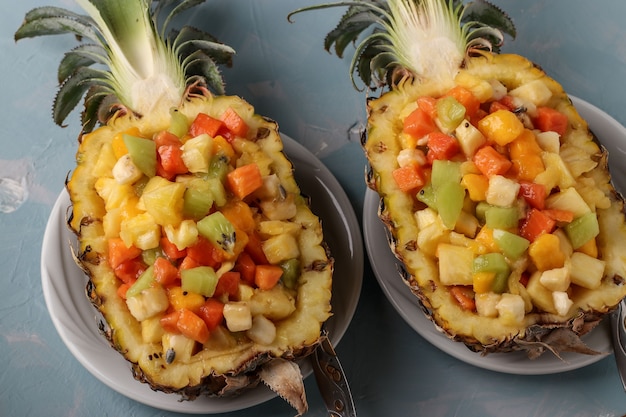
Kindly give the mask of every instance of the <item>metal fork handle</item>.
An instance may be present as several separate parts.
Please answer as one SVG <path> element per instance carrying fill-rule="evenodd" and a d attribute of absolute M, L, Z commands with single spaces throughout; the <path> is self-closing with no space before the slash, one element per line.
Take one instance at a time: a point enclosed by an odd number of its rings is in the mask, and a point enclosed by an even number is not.
<path fill-rule="evenodd" d="M 618 305 L 615 311 L 610 315 L 611 327 L 613 339 L 613 349 L 618 371 L 624 389 L 626 392 L 626 351 L 625 347 L 626 339 L 626 329 L 624 323 L 624 313 L 626 301 L 622 300 Z"/>

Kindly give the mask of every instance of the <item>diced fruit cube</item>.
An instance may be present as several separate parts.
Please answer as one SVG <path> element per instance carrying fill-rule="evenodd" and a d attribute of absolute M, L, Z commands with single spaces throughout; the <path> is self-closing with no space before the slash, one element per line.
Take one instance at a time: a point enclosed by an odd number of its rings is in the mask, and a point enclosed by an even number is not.
<path fill-rule="evenodd" d="M 261 315 L 258 315 L 252 318 L 252 324 L 251 328 L 246 331 L 246 335 L 254 342 L 262 345 L 267 345 L 271 344 L 274 340 L 276 336 L 276 327 L 272 321 Z"/>
<path fill-rule="evenodd" d="M 232 254 L 235 246 L 236 240 L 235 228 L 229 220 L 220 212 L 216 211 L 198 222 L 197 224 L 198 232 L 216 246 L 228 254 Z"/>
<path fill-rule="evenodd" d="M 606 262 L 602 260 L 595 258 L 581 252 L 574 252 L 571 257 L 571 268 L 570 277 L 572 283 L 589 289 L 594 289 L 600 286 L 604 273 Z"/>
<path fill-rule="evenodd" d="M 196 293 L 206 297 L 210 297 L 214 294 L 218 279 L 214 269 L 209 266 L 200 266 L 188 269 L 181 270 L 181 287 L 184 291 Z"/>
<path fill-rule="evenodd" d="M 518 182 L 500 175 L 494 175 L 489 178 L 489 185 L 486 194 L 486 199 L 487 203 L 498 206 L 505 207 L 511 206 L 515 201 L 519 192 L 520 186 Z"/>
<path fill-rule="evenodd" d="M 439 260 L 439 279 L 443 285 L 473 285 L 472 266 L 474 254 L 469 248 L 444 243 L 437 245 L 437 256 Z"/>
<path fill-rule="evenodd" d="M 570 223 L 565 226 L 565 230 L 573 248 L 577 249 L 582 246 L 590 240 L 595 238 L 599 233 L 599 227 L 598 220 L 595 213 L 590 212 L 576 218 Z"/>
<path fill-rule="evenodd" d="M 120 229 L 120 236 L 126 245 L 129 246 L 133 245 L 143 250 L 146 250 L 158 247 L 161 236 L 161 229 L 152 216 L 148 213 L 142 213 L 121 222 Z"/>
<path fill-rule="evenodd" d="M 154 177 L 156 173 L 156 166 L 157 158 L 156 145 L 154 141 L 132 135 L 124 134 L 123 136 L 123 140 L 134 165 L 144 174 L 149 177 Z"/>
<path fill-rule="evenodd" d="M 558 315 L 565 316 L 569 311 L 572 305 L 573 305 L 573 301 L 568 296 L 567 292 L 561 291 L 555 291 L 552 293 L 555 309 Z"/>
<path fill-rule="evenodd" d="M 146 185 L 143 193 L 140 198 L 140 206 L 148 212 L 153 217 L 155 222 L 160 225 L 171 225 L 178 226 L 182 220 L 183 198 L 185 191 L 185 186 L 177 182 L 171 182 L 164 178 L 155 175 Z"/>
<path fill-rule="evenodd" d="M 166 291 L 161 286 L 153 286 L 145 289 L 135 296 L 129 297 L 126 300 L 126 304 L 131 314 L 139 321 L 147 319 L 167 310 L 169 306 L 169 302 Z"/>
<path fill-rule="evenodd" d="M 525 303 L 522 297 L 516 294 L 504 293 L 496 305 L 500 318 L 505 324 L 512 325 L 518 325 L 523 322 L 525 315 Z"/>
<path fill-rule="evenodd" d="M 196 224 L 193 220 L 183 220 L 177 227 L 170 225 L 166 225 L 163 229 L 169 241 L 175 245 L 178 250 L 182 250 L 195 244 L 198 238 L 198 232 Z"/>
<path fill-rule="evenodd" d="M 462 150 L 466 157 L 472 158 L 476 151 L 488 141 L 479 130 L 467 120 L 465 120 L 458 125 L 455 131 L 456 136 L 460 144 Z"/>
<path fill-rule="evenodd" d="M 554 304 L 552 292 L 541 284 L 540 279 L 542 272 L 538 271 L 531 275 L 526 286 L 526 290 L 530 296 L 534 305 L 545 312 L 557 314 Z"/>
<path fill-rule="evenodd" d="M 195 341 L 181 334 L 174 334 L 166 332 L 163 336 L 162 341 L 163 351 L 168 364 L 175 361 L 185 363 L 189 361 L 192 355 L 195 344 Z"/>
<path fill-rule="evenodd" d="M 569 266 L 563 266 L 565 267 L 551 269 L 543 271 L 540 276 L 540 283 L 546 288 L 551 291 L 565 291 L 569 288 L 570 282 L 570 270 Z"/>
<path fill-rule="evenodd" d="M 546 207 L 552 209 L 567 210 L 573 213 L 575 217 L 581 216 L 591 211 L 589 206 L 574 187 L 570 187 L 565 189 L 562 189 L 548 197 L 545 202 Z"/>
<path fill-rule="evenodd" d="M 502 295 L 491 292 L 487 292 L 483 293 L 477 293 L 475 297 L 476 310 L 479 315 L 483 317 L 497 317 L 499 313 L 496 306 L 501 299 Z"/>
<path fill-rule="evenodd" d="M 472 201 L 477 202 L 486 200 L 486 194 L 489 184 L 489 180 L 485 175 L 479 174 L 468 173 L 462 177 L 461 184 L 465 187 L 468 192 L 469 197 Z"/>
<path fill-rule="evenodd" d="M 232 332 L 246 331 L 252 327 L 252 317 L 249 306 L 246 302 L 230 302 L 225 304 L 223 312 L 227 328 Z"/>
<path fill-rule="evenodd" d="M 529 256 L 539 271 L 543 271 L 555 268 L 560 268 L 564 266 L 566 256 L 561 250 L 561 246 L 560 239 L 555 235 L 551 233 L 544 233 L 535 239 L 529 246 Z"/>
<path fill-rule="evenodd" d="M 206 134 L 202 134 L 186 141 L 181 148 L 183 161 L 188 170 L 193 173 L 207 173 L 209 170 L 209 164 L 212 154 L 212 140 L 210 136 Z"/>
<path fill-rule="evenodd" d="M 509 91 L 509 94 L 515 97 L 521 98 L 522 100 L 531 102 L 536 106 L 542 106 L 546 104 L 552 96 L 552 92 L 542 80 L 531 80 L 514 89 Z"/>
<path fill-rule="evenodd" d="M 291 234 L 282 234 L 280 235 L 273 236 L 262 242 L 262 250 L 270 264 L 278 264 L 283 261 L 293 258 L 298 258 L 300 254 L 299 246 L 295 237 Z"/>
<path fill-rule="evenodd" d="M 504 230 L 497 229 L 493 231 L 493 236 L 496 243 L 505 256 L 513 260 L 517 259 L 528 249 L 530 242 L 526 239 L 514 233 Z"/>
<path fill-rule="evenodd" d="M 478 122 L 478 128 L 488 140 L 502 146 L 506 145 L 519 136 L 524 131 L 524 126 L 514 113 L 507 110 L 498 110 L 486 116 Z"/>
<path fill-rule="evenodd" d="M 113 178 L 120 184 L 131 184 L 140 179 L 144 175 L 142 171 L 133 163 L 132 159 L 128 153 L 119 158 L 113 167 L 112 172 Z"/>

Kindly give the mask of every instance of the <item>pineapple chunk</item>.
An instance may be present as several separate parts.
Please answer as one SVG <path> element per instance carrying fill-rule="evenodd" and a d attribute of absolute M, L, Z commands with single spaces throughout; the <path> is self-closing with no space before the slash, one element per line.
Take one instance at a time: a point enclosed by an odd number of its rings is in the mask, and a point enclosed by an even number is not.
<path fill-rule="evenodd" d="M 491 83 L 467 71 L 460 71 L 456 76 L 454 81 L 458 85 L 468 89 L 480 102 L 485 102 L 492 98 L 494 94 L 494 85 Z"/>
<path fill-rule="evenodd" d="M 498 312 L 497 306 L 503 295 L 497 293 L 489 292 L 484 293 L 476 294 L 475 301 L 477 312 L 480 316 L 485 317 L 497 317 L 499 313 Z"/>
<path fill-rule="evenodd" d="M 163 228 L 168 240 L 176 246 L 178 250 L 182 250 L 193 245 L 198 240 L 198 230 L 196 224 L 193 220 L 184 220 L 176 227 L 172 225 L 167 225 Z"/>
<path fill-rule="evenodd" d="M 252 326 L 252 317 L 249 305 L 245 302 L 230 302 L 225 304 L 223 312 L 227 327 L 232 332 L 237 332 L 249 330 Z"/>
<path fill-rule="evenodd" d="M 173 334 L 165 332 L 162 338 L 163 351 L 165 355 L 166 361 L 169 364 L 175 361 L 184 363 L 188 362 L 191 358 L 195 344 L 195 341 L 181 334 Z"/>
<path fill-rule="evenodd" d="M 300 252 L 296 238 L 291 234 L 283 234 L 279 235 L 273 236 L 262 242 L 262 249 L 267 259 L 270 264 L 277 264 L 285 260 L 299 257 Z"/>
<path fill-rule="evenodd" d="M 133 245 L 143 250 L 146 250 L 158 247 L 160 243 L 161 233 L 161 229 L 152 216 L 148 213 L 142 213 L 130 218 L 122 221 L 120 228 L 120 236 L 128 248 Z"/>
<path fill-rule="evenodd" d="M 518 193 L 519 193 L 520 185 L 517 181 L 512 180 L 500 175 L 494 175 L 489 178 L 489 184 L 486 193 L 486 200 L 489 204 L 502 207 L 509 207 L 516 201 Z"/>
<path fill-rule="evenodd" d="M 145 320 L 165 311 L 169 306 L 169 301 L 166 290 L 159 286 L 156 286 L 145 289 L 135 296 L 127 297 L 126 304 L 131 314 L 139 321 Z"/>
<path fill-rule="evenodd" d="M 606 262 L 588 255 L 581 252 L 574 252 L 571 257 L 571 267 L 570 278 L 572 283 L 589 289 L 595 289 L 600 287 L 602 278 L 605 270 Z"/>
<path fill-rule="evenodd" d="M 574 302 L 568 296 L 567 292 L 561 291 L 555 291 L 552 293 L 555 309 L 558 315 L 565 316 L 569 311 Z"/>
<path fill-rule="evenodd" d="M 414 215 L 419 229 L 421 230 L 432 224 L 437 223 L 441 223 L 441 227 L 443 228 L 443 224 L 442 224 L 437 212 L 433 209 L 429 207 L 421 210 L 416 211 Z"/>
<path fill-rule="evenodd" d="M 551 91 L 543 80 L 536 79 L 525 83 L 509 92 L 510 95 L 532 103 L 536 106 L 545 106 L 552 96 Z"/>
<path fill-rule="evenodd" d="M 544 151 L 559 154 L 560 148 L 560 144 L 559 133 L 552 131 L 545 132 L 535 132 L 535 136 L 538 144 Z"/>
<path fill-rule="evenodd" d="M 541 273 L 542 272 L 538 271 L 531 275 L 531 276 L 526 287 L 526 291 L 531 298 L 534 305 L 545 312 L 557 314 L 557 312 L 555 308 L 553 299 L 552 292 L 542 285 L 540 281 Z"/>
<path fill-rule="evenodd" d="M 500 319 L 506 324 L 511 325 L 518 325 L 523 322 L 525 315 L 525 303 L 522 297 L 516 294 L 504 293 L 496 305 L 496 308 L 499 314 Z"/>
<path fill-rule="evenodd" d="M 483 134 L 473 125 L 467 120 L 465 120 L 459 124 L 455 131 L 456 136 L 464 153 L 468 158 L 472 158 L 477 149 L 484 145 L 487 141 Z"/>
<path fill-rule="evenodd" d="M 212 146 L 213 146 L 211 137 L 206 134 L 202 134 L 198 136 L 188 140 L 181 147 L 182 152 L 181 156 L 186 167 L 193 173 L 207 173 L 209 168 L 209 164 L 212 154 Z"/>
<path fill-rule="evenodd" d="M 574 217 L 579 217 L 591 211 L 590 208 L 582 197 L 574 187 L 568 187 L 570 188 L 563 189 L 547 198 L 545 203 L 547 208 L 565 210 L 571 211 L 574 215 Z"/>
<path fill-rule="evenodd" d="M 576 181 L 570 172 L 568 168 L 562 159 L 559 154 L 548 152 L 542 152 L 542 159 L 546 170 L 535 177 L 535 182 L 544 185 L 549 190 L 557 187 L 564 189 L 574 186 Z"/>
<path fill-rule="evenodd" d="M 292 234 L 296 235 L 300 231 L 302 227 L 300 224 L 293 222 L 289 222 L 277 220 L 260 221 L 258 225 L 258 230 L 261 235 L 269 236 L 285 234 Z"/>
<path fill-rule="evenodd" d="M 168 225 L 178 226 L 182 220 L 182 212 L 184 201 L 183 197 L 186 188 L 183 183 L 171 182 L 164 178 L 156 176 L 150 179 L 145 188 L 140 198 L 139 205 L 152 215 L 156 223 L 163 226 Z"/>
<path fill-rule="evenodd" d="M 276 336 L 276 327 L 272 321 L 262 315 L 258 315 L 253 317 L 252 322 L 252 326 L 246 331 L 246 335 L 254 342 L 262 345 L 267 345 L 271 344 L 274 340 Z"/>
<path fill-rule="evenodd" d="M 437 217 L 438 220 L 419 230 L 417 238 L 418 247 L 425 253 L 431 256 L 434 256 L 437 250 L 437 246 L 441 243 L 445 243 L 449 242 L 450 231 L 446 229 L 438 215 Z"/>
<path fill-rule="evenodd" d="M 546 288 L 551 291 L 565 291 L 569 288 L 570 282 L 570 268 L 568 264 L 566 266 L 559 268 L 550 269 L 542 272 L 540 276 L 539 282 Z"/>
<path fill-rule="evenodd" d="M 457 246 L 446 243 L 442 243 L 437 246 L 437 254 L 439 261 L 439 278 L 442 284 L 447 285 L 472 285 L 473 281 L 472 266 L 474 257 L 474 253 L 469 249 L 465 247 Z"/>

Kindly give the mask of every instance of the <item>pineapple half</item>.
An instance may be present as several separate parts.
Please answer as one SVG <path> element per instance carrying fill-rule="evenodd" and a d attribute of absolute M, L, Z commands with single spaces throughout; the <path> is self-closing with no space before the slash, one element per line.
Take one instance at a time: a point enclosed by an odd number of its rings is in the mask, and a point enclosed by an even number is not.
<path fill-rule="evenodd" d="M 610 183 L 606 152 L 596 141 L 561 86 L 537 66 L 520 55 L 496 53 L 505 32 L 514 37 L 515 29 L 509 18 L 496 7 L 484 1 L 470 2 L 435 0 L 392 0 L 331 3 L 293 11 L 349 5 L 337 28 L 326 36 L 325 47 L 341 57 L 346 46 L 372 25 L 376 27 L 358 43 L 351 67 L 351 75 L 357 72 L 367 87 L 390 87 L 382 96 L 367 101 L 368 121 L 362 144 L 370 166 L 366 181 L 380 196 L 379 216 L 390 231 L 390 246 L 404 267 L 402 276 L 438 329 L 479 353 L 525 351 L 532 359 L 549 350 L 558 355 L 562 350 L 594 354 L 579 338 L 590 330 L 626 296 L 626 262 L 623 200 Z"/>
<path fill-rule="evenodd" d="M 89 17 L 49 6 L 30 11 L 15 38 L 72 32 L 87 40 L 65 55 L 58 72 L 62 84 L 54 105 L 55 120 L 60 124 L 85 93 L 86 104 L 75 169 L 66 183 L 72 205 L 69 227 L 79 236 L 74 259 L 89 277 L 87 295 L 106 320 L 102 330 L 111 343 L 131 364 L 134 376 L 157 390 L 182 394 L 183 399 L 234 394 L 263 381 L 303 414 L 307 408 L 301 372 L 294 361 L 312 352 L 322 339 L 321 326 L 330 316 L 333 261 L 324 244 L 321 223 L 311 211 L 294 178 L 292 165 L 285 155 L 276 123 L 255 113 L 254 108 L 240 97 L 221 95 L 224 86 L 216 65 L 229 63 L 233 50 L 204 33 L 186 26 L 166 39 L 158 33 L 156 21 L 162 8 L 173 8 L 165 22 L 197 2 L 189 1 L 177 5 L 139 0 L 79 0 Z"/>

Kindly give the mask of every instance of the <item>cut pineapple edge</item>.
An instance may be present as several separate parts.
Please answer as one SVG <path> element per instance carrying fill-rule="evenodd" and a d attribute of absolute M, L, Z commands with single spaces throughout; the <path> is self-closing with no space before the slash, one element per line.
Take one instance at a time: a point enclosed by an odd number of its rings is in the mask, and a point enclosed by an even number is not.
<path fill-rule="evenodd" d="M 592 321 L 615 307 L 626 294 L 626 252 L 621 248 L 626 238 L 622 199 L 611 186 L 606 152 L 598 146 L 588 128 L 559 84 L 523 57 L 511 54 L 486 54 L 469 59 L 450 85 L 419 80 L 402 82 L 392 90 L 368 102 L 368 134 L 364 147 L 371 169 L 367 183 L 382 199 L 379 215 L 393 236 L 393 249 L 410 274 L 408 284 L 432 315 L 432 319 L 452 337 L 482 348 L 492 345 L 500 346 L 517 337 L 523 339 L 533 325 L 567 326 L 579 316 Z M 412 135 L 406 121 L 419 109 L 427 113 L 429 106 L 437 106 L 432 114 L 435 130 L 455 139 L 453 155 L 438 156 L 429 145 L 429 132 Z M 459 89 L 479 103 L 473 111 L 463 107 L 464 114 L 450 125 L 450 114 L 440 114 L 442 98 L 451 96 L 460 104 Z M 555 109 L 566 121 L 564 132 L 541 131 L 537 117 L 544 108 Z M 483 167 L 477 155 L 488 146 L 510 165 L 497 172 L 494 163 Z M 547 221 L 553 226 L 541 233 L 534 231 L 528 218 L 531 211 L 556 216 Z M 547 192 L 540 208 L 533 208 L 533 196 L 523 197 L 528 184 L 538 184 Z M 413 168 L 412 184 L 402 173 Z M 450 224 L 450 211 L 457 207 Z M 458 300 L 455 296 L 470 298 Z"/>
<path fill-rule="evenodd" d="M 173 390 L 198 385 L 211 376 L 251 371 L 273 357 L 293 358 L 306 353 L 319 342 L 322 324 L 330 317 L 333 261 L 324 243 L 320 219 L 310 211 L 307 199 L 302 196 L 293 176 L 293 167 L 285 155 L 275 122 L 255 114 L 251 105 L 237 96 L 208 96 L 188 101 L 176 111 L 190 126 L 199 112 L 218 119 L 228 109 L 233 109 L 248 125 L 246 137 L 234 137 L 229 141 L 212 137 L 212 146 L 206 145 L 206 134 L 199 139 L 182 135 L 183 148 L 199 150 L 191 166 L 197 166 L 200 158 L 205 172 L 212 159 L 225 158 L 215 150 L 227 154 L 229 172 L 246 165 L 256 164 L 263 180 L 246 198 L 234 197 L 227 180 L 205 183 L 207 172 L 180 174 L 169 180 L 158 175 L 149 178 L 143 173 L 136 174 L 138 164 L 121 155 L 115 138 L 127 133 L 150 140 L 157 134 L 170 128 L 170 120 L 124 117 L 83 136 L 77 155 L 77 166 L 67 185 L 71 197 L 73 214 L 68 224 L 79 236 L 78 258 L 90 277 L 90 297 L 106 318 L 112 343 L 130 361 L 137 365 L 136 369 L 152 386 Z M 197 266 L 182 271 L 173 284 L 161 285 L 158 277 L 146 277 L 146 271 L 128 287 L 110 263 L 109 246 L 113 238 L 140 250 L 134 260 L 142 270 L 157 270 L 155 259 L 160 257 L 179 268 L 186 258 L 167 258 L 162 242 L 165 237 L 181 252 L 188 251 L 201 237 L 208 241 L 215 230 L 219 265 Z M 256 235 L 270 271 L 280 270 L 280 281 L 267 284 L 244 280 L 238 256 Z M 197 318 L 210 300 L 222 304 L 222 318 L 207 332 L 182 331 L 167 318 L 174 312 L 193 312 Z M 210 214 L 206 211 L 200 220 L 185 215 L 186 192 L 197 184 L 198 189 L 212 194 Z M 239 277 L 234 287 L 214 297 L 218 280 L 234 270 Z M 204 326 L 203 321 L 190 320 L 191 325 Z M 216 214 L 222 217 L 215 221 L 206 218 Z M 195 341 L 189 334 L 201 334 Z M 131 261 L 121 264 L 132 269 Z M 138 288 L 142 279 L 149 284 Z"/>

